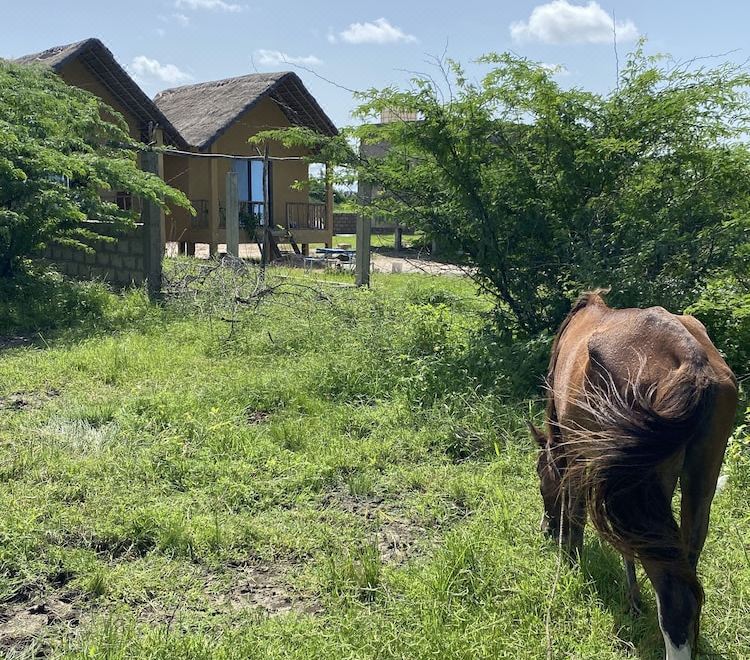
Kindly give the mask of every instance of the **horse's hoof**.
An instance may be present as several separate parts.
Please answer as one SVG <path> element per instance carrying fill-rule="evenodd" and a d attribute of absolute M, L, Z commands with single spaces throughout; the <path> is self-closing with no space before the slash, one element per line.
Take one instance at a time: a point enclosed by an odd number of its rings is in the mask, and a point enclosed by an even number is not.
<path fill-rule="evenodd" d="M 629 602 L 629 609 L 630 615 L 634 618 L 639 618 L 642 614 L 642 605 L 641 601 L 640 596 L 632 596 L 628 598 Z"/>

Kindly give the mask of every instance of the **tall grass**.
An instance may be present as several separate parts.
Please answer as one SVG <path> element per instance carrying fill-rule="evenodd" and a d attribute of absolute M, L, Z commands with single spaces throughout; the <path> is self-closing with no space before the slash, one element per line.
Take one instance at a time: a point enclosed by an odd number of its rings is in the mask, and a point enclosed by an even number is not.
<path fill-rule="evenodd" d="M 0 410 L 0 608 L 11 613 L 41 599 L 64 599 L 76 612 L 74 619 L 51 621 L 33 642 L 20 640 L 13 653 L 31 653 L 42 647 L 53 657 L 84 658 L 512 658 L 545 656 L 544 619 L 550 605 L 555 657 L 660 657 L 662 644 L 652 594 L 646 588 L 644 617 L 630 617 L 617 555 L 589 536 L 580 568 L 563 570 L 554 603 L 549 602 L 557 555 L 537 531 L 541 506 L 534 469 L 534 450 L 525 433 L 524 419 L 541 415 L 539 403 L 525 397 L 539 375 L 518 373 L 522 349 L 487 328 L 490 305 L 465 280 L 414 275 L 375 276 L 372 291 L 319 284 L 319 274 L 254 306 L 238 304 L 227 293 L 252 291 L 257 284 L 251 271 L 243 283 L 221 272 L 222 282 L 144 310 L 153 323 L 123 321 L 114 333 L 61 333 L 46 344 L 0 352 L 0 401 L 23 395 L 28 405 Z M 731 657 L 750 655 L 750 588 L 748 484 L 738 477 L 749 459 L 738 441 L 733 451 L 729 484 L 715 501 L 710 537 L 700 566 L 708 598 L 704 612 L 702 650 Z M 136 292 L 119 297 L 107 292 L 110 318 L 124 318 Z M 270 271 L 269 284 L 275 286 L 300 273 Z M 406 550 L 400 554 L 384 549 L 384 538 Z M 289 602 L 286 611 L 267 603 Z"/>

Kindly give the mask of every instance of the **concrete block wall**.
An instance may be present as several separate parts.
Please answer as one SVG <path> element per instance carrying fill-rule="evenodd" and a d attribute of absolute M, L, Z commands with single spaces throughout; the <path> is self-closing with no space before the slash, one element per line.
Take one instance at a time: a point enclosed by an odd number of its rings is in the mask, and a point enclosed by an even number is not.
<path fill-rule="evenodd" d="M 334 213 L 334 234 L 356 234 L 356 223 L 358 214 L 354 213 Z M 393 234 L 395 230 L 395 226 L 379 226 L 373 225 L 371 229 L 371 234 Z M 407 228 L 403 228 L 404 233 L 413 233 L 413 229 Z"/>
<path fill-rule="evenodd" d="M 116 238 L 117 242 L 107 242 L 99 240 L 85 240 L 96 252 L 92 254 L 71 247 L 52 245 L 47 248 L 45 258 L 54 264 L 61 273 L 79 279 L 102 279 L 116 286 L 121 287 L 133 284 L 140 285 L 146 280 L 143 225 L 139 223 L 134 228 L 126 230 L 116 229 L 111 223 L 85 222 L 85 228 L 97 234 Z"/>
<path fill-rule="evenodd" d="M 334 213 L 334 234 L 352 234 L 356 233 L 356 227 L 357 213 Z"/>

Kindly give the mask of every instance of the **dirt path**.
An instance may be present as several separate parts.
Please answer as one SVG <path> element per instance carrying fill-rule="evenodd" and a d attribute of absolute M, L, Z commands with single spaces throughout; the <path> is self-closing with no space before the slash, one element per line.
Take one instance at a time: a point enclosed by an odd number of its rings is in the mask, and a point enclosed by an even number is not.
<path fill-rule="evenodd" d="M 421 253 L 411 253 L 405 252 L 398 254 L 391 249 L 380 248 L 372 252 L 372 264 L 374 272 L 387 273 L 423 273 L 431 275 L 461 276 L 465 275 L 465 270 L 459 266 L 434 260 Z M 255 244 L 240 244 L 240 258 L 260 261 L 260 250 Z M 195 257 L 208 260 L 208 244 L 197 244 Z M 166 256 L 177 256 L 177 243 L 167 243 Z M 219 253 L 224 252 L 227 247 L 223 244 L 219 244 Z"/>

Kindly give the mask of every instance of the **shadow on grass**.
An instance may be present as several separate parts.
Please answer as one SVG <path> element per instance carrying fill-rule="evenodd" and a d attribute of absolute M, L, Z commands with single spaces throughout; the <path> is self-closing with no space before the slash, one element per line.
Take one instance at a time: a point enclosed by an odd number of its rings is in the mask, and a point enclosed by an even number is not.
<path fill-rule="evenodd" d="M 639 579 L 643 595 L 640 616 L 635 616 L 630 612 L 625 581 L 624 569 L 621 556 L 611 548 L 596 540 L 591 540 L 585 545 L 581 568 L 589 579 L 587 583 L 603 606 L 612 614 L 615 624 L 613 631 L 626 646 L 636 653 L 637 657 L 650 660 L 664 658 L 663 638 L 658 623 L 657 612 L 653 599 L 646 596 L 647 577 L 639 569 Z M 704 637 L 699 640 L 697 658 L 723 658 L 727 656 L 714 648 Z"/>
<path fill-rule="evenodd" d="M 10 278 L 0 278 L 0 350 L 26 345 L 44 344 L 51 339 L 63 336 L 71 339 L 82 338 L 104 332 L 111 332 L 136 322 L 151 322 L 160 316 L 160 309 L 149 302 L 144 290 L 132 289 L 119 294 L 114 292 L 103 282 L 70 280 L 56 273 L 42 270 L 31 270 Z"/>

